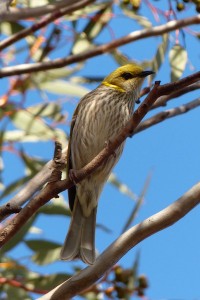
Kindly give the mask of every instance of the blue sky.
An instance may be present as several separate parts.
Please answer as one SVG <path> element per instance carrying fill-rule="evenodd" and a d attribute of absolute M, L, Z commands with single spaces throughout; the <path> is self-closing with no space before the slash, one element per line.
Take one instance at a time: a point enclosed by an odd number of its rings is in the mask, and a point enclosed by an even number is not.
<path fill-rule="evenodd" d="M 200 107 L 188 113 L 166 121 L 136 135 L 131 139 L 127 140 L 125 149 L 122 157 L 114 171 L 120 180 L 128 185 L 130 189 L 139 195 L 149 172 L 152 172 L 152 178 L 142 207 L 136 218 L 135 223 L 139 222 L 166 207 L 199 181 L 200 156 L 199 121 Z M 200 277 L 200 265 L 199 252 L 200 248 L 199 221 L 200 208 L 196 207 L 193 211 L 173 226 L 150 237 L 138 245 L 123 257 L 119 264 L 128 267 L 133 264 L 138 249 L 141 254 L 140 258 L 139 273 L 146 274 L 149 280 L 149 287 L 147 291 L 147 298 L 155 300 L 187 300 L 200 299 L 199 281 Z M 120 193 L 108 183 L 102 193 L 99 204 L 97 222 L 106 226 L 112 230 L 111 234 L 106 233 L 99 229 L 96 230 L 96 246 L 101 253 L 112 241 L 118 237 L 134 205 L 133 200 Z M 52 216 L 51 220 L 41 215 L 35 224 L 44 230 L 40 238 L 49 239 L 62 243 L 65 237 L 69 221 L 65 217 Z M 156 48 L 161 42 L 161 37 L 156 37 L 137 42 L 121 47 L 120 50 L 125 52 L 130 58 L 139 61 L 150 59 L 155 55 Z M 83 75 L 104 76 L 117 67 L 116 62 L 106 54 L 91 59 L 86 62 L 86 67 L 78 74 Z M 188 52 L 188 62 L 183 77 L 199 70 L 199 41 L 187 33 L 185 39 Z M 116 38 L 140 28 L 134 21 L 125 21 L 122 27 L 120 20 L 124 22 L 124 18 L 118 15 L 116 10 L 116 16 L 111 23 L 110 27 L 114 30 Z M 5 153 L 6 181 L 9 182 L 23 173 L 22 166 L 14 156 Z M 39 155 L 49 159 L 53 156 L 53 142 L 32 145 L 27 142 L 23 147 L 33 155 Z M 71 269 L 72 264 L 68 262 L 58 262 L 51 265 L 40 267 L 30 264 L 32 270 L 39 271 L 46 273 L 63 272 Z M 167 54 L 161 69 L 156 76 L 156 80 L 161 80 L 161 85 L 170 81 L 170 68 Z M 168 106 L 159 110 L 180 105 L 199 97 L 199 92 L 193 92 L 170 102 Z M 28 256 L 30 252 L 24 245 L 15 248 L 11 253 L 15 258 Z M 105 29 L 99 37 L 98 42 L 108 42 L 111 38 L 109 30 Z M 147 6 L 143 5 L 141 14 L 145 14 L 155 25 L 159 25 L 154 20 Z M 35 104 L 39 99 L 34 92 L 29 92 L 28 104 Z M 76 101 L 65 103 L 64 109 L 72 114 Z M 178 15 L 178 17 L 192 16 L 196 11 L 192 8 Z M 169 49 L 174 45 L 174 33 L 170 37 Z M 61 49 L 56 55 L 65 56 L 64 49 Z M 47 95 L 52 101 L 56 101 L 56 95 Z M 180 44 L 184 47 L 184 42 L 180 33 L 179 38 Z M 16 174 L 13 170 L 14 163 L 18 170 Z M 157 1 L 155 5 L 160 6 L 162 1 Z M 199 26 L 192 26 L 193 29 L 199 30 Z M 4 87 L 0 86 L 0 91 L 4 93 Z M 63 193 L 64 196 L 67 202 L 67 194 Z M 80 261 L 75 264 L 80 266 Z"/>

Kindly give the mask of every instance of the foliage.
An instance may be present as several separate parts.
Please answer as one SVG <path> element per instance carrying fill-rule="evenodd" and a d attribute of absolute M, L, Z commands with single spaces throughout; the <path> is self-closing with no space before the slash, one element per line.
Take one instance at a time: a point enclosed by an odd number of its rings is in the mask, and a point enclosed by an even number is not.
<path fill-rule="evenodd" d="M 91 76 L 85 72 L 88 62 L 83 60 L 72 65 L 54 69 L 24 74 L 2 79 L 0 101 L 0 150 L 2 155 L 0 163 L 1 191 L 0 198 L 3 204 L 22 188 L 45 164 L 52 156 L 54 140 L 59 140 L 65 148 L 68 142 L 68 136 L 66 132 L 66 123 L 69 129 L 73 102 L 84 95 L 98 84 L 107 73 L 106 65 L 103 74 L 99 75 L 96 68 Z M 12 66 L 21 63 L 37 63 L 48 62 L 64 56 L 75 55 L 88 51 L 120 35 L 117 31 L 116 21 L 123 20 L 132 24 L 132 31 L 150 29 L 158 22 L 165 24 L 170 18 L 176 20 L 189 8 L 194 12 L 200 9 L 200 1 L 169 1 L 169 7 L 165 4 L 163 9 L 159 1 L 146 1 L 124 0 L 119 2 L 101 1 L 95 2 L 70 14 L 62 16 L 39 30 L 30 34 L 23 39 L 16 40 L 1 53 L 1 67 Z M 69 209 L 61 195 L 60 199 L 54 199 L 47 205 L 39 210 L 36 214 L 15 236 L 12 240 L 5 245 L 1 252 L 0 274 L 1 278 L 0 299 L 34 299 L 36 294 L 43 294 L 70 277 L 76 270 L 75 266 L 71 272 L 51 274 L 31 271 L 37 266 L 45 266 L 58 261 L 61 244 L 52 240 L 44 239 L 41 235 L 42 230 L 35 225 L 39 218 L 52 218 L 52 216 L 70 216 Z M 178 80 L 182 75 L 192 54 L 185 45 L 185 34 L 191 34 L 198 40 L 199 33 L 191 30 L 187 32 L 180 28 L 179 33 L 169 32 L 161 34 L 158 45 L 156 41 L 145 58 L 139 57 L 141 65 L 158 72 L 166 62 L 166 57 L 170 56 L 166 68 L 170 69 L 171 81 Z M 130 299 L 133 294 L 143 298 L 148 286 L 146 276 L 138 274 L 139 257 L 136 257 L 133 268 L 126 268 L 118 265 L 99 283 L 92 287 L 81 296 L 87 299 L 98 299 L 102 293 L 109 299 Z M 5 21 L 0 24 L 2 41 L 27 28 L 34 27 L 35 22 L 41 19 L 34 17 L 24 21 L 17 20 L 13 22 Z M 132 223 L 141 203 L 141 199 L 113 173 L 109 179 L 110 184 L 134 201 L 134 213 L 128 223 Z M 130 49 L 123 46 L 120 50 L 116 47 L 107 54 L 109 60 L 118 65 L 134 60 Z M 31 253 L 27 259 L 30 263 L 24 264 L 20 262 L 24 258 L 14 259 L 10 253 L 16 247 L 27 247 Z M 31 1 L 17 0 L 16 8 L 34 7 L 40 1 Z M 54 2 L 50 0 L 43 0 L 39 5 L 47 5 Z M 31 238 L 31 234 L 35 231 L 39 238 Z M 151 17 L 145 15 L 145 9 L 150 10 Z M 8 181 L 8 171 L 12 174 Z M 6 10 L 5 2 L 0 1 Z M 36 150 L 35 145 L 39 146 L 40 151 Z M 88 61 L 93 61 L 91 56 Z M 100 225 L 103 230 L 107 229 Z"/>

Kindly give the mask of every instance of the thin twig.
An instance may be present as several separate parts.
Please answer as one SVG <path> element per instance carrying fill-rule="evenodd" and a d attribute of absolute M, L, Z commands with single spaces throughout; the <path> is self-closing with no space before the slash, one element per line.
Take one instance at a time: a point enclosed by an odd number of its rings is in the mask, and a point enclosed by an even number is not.
<path fill-rule="evenodd" d="M 112 41 L 112 42 L 98 46 L 89 50 L 87 50 L 75 55 L 71 55 L 66 58 L 60 59 L 56 59 L 51 61 L 34 63 L 35 64 L 23 64 L 15 66 L 5 67 L 0 70 L 0 78 L 16 75 L 24 74 L 29 73 L 46 70 L 60 68 L 69 65 L 73 63 L 79 62 L 95 56 L 102 55 L 100 54 L 106 53 L 117 47 L 127 44 L 134 41 L 139 40 L 144 38 L 157 36 L 183 27 L 200 23 L 200 13 L 198 15 L 184 19 L 176 20 L 171 21 L 163 25 L 152 27 L 152 28 L 135 31 L 121 38 Z"/>

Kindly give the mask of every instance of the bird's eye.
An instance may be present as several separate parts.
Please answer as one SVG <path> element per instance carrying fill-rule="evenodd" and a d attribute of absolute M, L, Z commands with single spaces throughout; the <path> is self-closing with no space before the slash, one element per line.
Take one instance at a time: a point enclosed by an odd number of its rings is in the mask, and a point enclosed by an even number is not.
<path fill-rule="evenodd" d="M 134 77 L 133 76 L 131 73 L 126 72 L 122 74 L 121 77 L 125 79 L 126 80 L 128 80 Z"/>

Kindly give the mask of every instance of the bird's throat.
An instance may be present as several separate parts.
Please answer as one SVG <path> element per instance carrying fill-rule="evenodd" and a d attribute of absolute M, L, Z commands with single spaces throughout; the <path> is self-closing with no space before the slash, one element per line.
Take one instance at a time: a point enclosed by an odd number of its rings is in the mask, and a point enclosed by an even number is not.
<path fill-rule="evenodd" d="M 116 85 L 108 83 L 107 81 L 103 81 L 102 84 L 108 87 L 112 88 L 121 92 L 126 92 L 124 89 Z"/>

